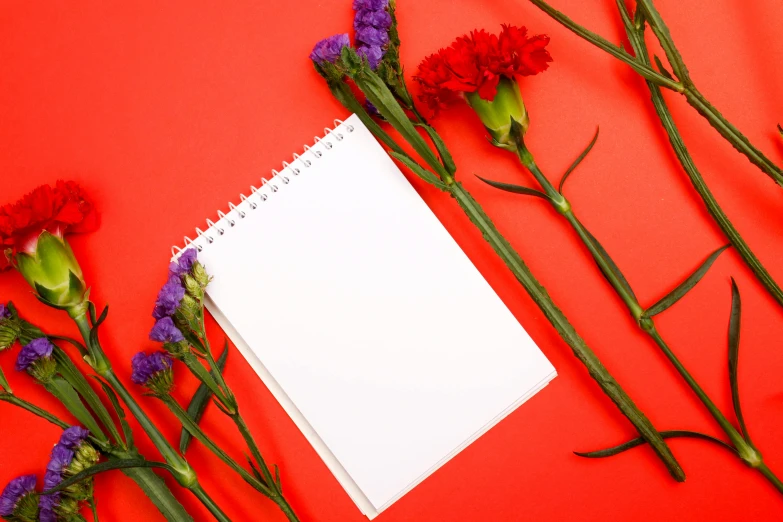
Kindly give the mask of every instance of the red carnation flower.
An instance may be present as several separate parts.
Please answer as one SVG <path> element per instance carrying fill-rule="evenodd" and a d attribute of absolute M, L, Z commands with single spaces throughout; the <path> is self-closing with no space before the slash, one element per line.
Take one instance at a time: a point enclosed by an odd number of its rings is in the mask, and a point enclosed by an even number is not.
<path fill-rule="evenodd" d="M 489 101 L 494 100 L 500 80 L 503 76 L 512 80 L 516 76 L 524 76 L 533 75 L 546 70 L 552 59 L 546 48 L 550 38 L 545 35 L 527 36 L 527 30 L 523 27 L 503 25 L 500 35 L 490 34 L 483 30 L 477 30 L 458 38 L 448 47 L 424 59 L 420 65 L 418 74 L 415 78 L 421 86 L 420 100 L 432 111 L 436 113 L 439 109 L 451 103 L 465 93 L 477 93 L 481 99 Z"/>
<path fill-rule="evenodd" d="M 50 185 L 40 186 L 15 203 L 0 207 L 0 251 L 10 250 L 12 256 L 21 252 L 34 255 L 42 230 L 62 239 L 66 233 L 90 232 L 98 227 L 98 215 L 93 206 L 77 183 L 70 181 L 58 181 L 53 189 Z M 10 267 L 7 257 L 0 253 L 0 271 Z"/>

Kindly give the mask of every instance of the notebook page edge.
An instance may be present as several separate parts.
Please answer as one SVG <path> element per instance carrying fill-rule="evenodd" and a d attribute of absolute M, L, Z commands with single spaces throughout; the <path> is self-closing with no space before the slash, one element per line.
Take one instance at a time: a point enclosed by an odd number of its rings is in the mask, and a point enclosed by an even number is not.
<path fill-rule="evenodd" d="M 205 299 L 205 306 L 219 325 L 232 341 L 245 359 L 285 411 L 316 452 L 327 467 L 360 510 L 365 515 L 371 520 L 381 512 L 370 501 L 358 485 L 350 476 L 334 455 L 270 373 L 215 303 L 207 295 Z"/>

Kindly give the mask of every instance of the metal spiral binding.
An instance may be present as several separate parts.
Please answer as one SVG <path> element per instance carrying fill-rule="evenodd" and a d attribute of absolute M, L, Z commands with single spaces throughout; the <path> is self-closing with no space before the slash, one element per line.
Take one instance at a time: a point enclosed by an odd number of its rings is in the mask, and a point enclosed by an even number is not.
<path fill-rule="evenodd" d="M 334 147 L 331 138 L 339 142 L 345 138 L 340 131 L 343 127 L 348 134 L 354 131 L 354 127 L 336 119 L 334 123 L 334 128 L 325 128 L 323 137 L 315 136 L 313 146 L 304 145 L 302 155 L 294 153 L 292 163 L 282 161 L 282 170 L 271 169 L 271 179 L 261 178 L 261 187 L 250 186 L 250 195 L 240 194 L 240 201 L 238 205 L 228 202 L 229 211 L 225 214 L 222 210 L 217 211 L 217 222 L 206 218 L 207 228 L 203 231 L 197 227 L 195 240 L 184 235 L 184 247 L 172 246 L 171 252 L 173 259 L 177 258 L 181 252 L 191 246 L 195 247 L 200 253 L 206 244 L 212 244 L 221 236 L 227 233 L 251 212 L 268 199 L 269 195 L 280 190 L 279 182 L 287 186 L 291 182 L 291 178 L 286 172 L 294 176 L 299 176 L 303 170 L 309 168 L 326 153 Z"/>

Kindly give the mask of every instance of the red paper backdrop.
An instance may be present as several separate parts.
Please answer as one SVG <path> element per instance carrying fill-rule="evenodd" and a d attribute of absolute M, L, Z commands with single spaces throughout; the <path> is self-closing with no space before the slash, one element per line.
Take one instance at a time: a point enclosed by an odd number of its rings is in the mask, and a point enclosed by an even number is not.
<path fill-rule="evenodd" d="M 99 305 L 112 304 L 103 339 L 119 376 L 129 383 L 129 357 L 138 350 L 154 348 L 147 338 L 152 303 L 164 276 L 171 246 L 244 191 L 346 112 L 330 95 L 306 57 L 316 39 L 352 28 L 349 0 L 306 0 L 298 2 L 7 2 L 0 13 L 0 203 L 12 201 L 39 184 L 66 177 L 80 181 L 94 197 L 103 217 L 100 231 L 71 240 Z M 671 442 L 689 477 L 685 484 L 676 484 L 648 449 L 641 448 L 607 461 L 582 460 L 571 453 L 617 443 L 632 436 L 634 431 L 599 390 L 548 323 L 450 199 L 414 180 L 416 187 L 559 371 L 558 379 L 383 514 L 381 521 L 572 520 L 752 520 L 781 518 L 781 497 L 760 477 L 724 451 L 696 440 Z M 625 271 L 644 305 L 653 303 L 725 241 L 681 171 L 656 120 L 643 83 L 630 69 L 580 40 L 524 1 L 399 1 L 403 61 L 411 74 L 421 58 L 475 27 L 497 30 L 500 23 L 516 23 L 551 35 L 552 69 L 522 82 L 532 121 L 529 143 L 546 172 L 557 178 L 601 125 L 599 144 L 566 186 L 577 212 Z M 530 181 L 511 156 L 488 146 L 476 118 L 463 106 L 436 121 L 460 168 L 459 174 L 586 339 L 660 429 L 697 429 L 716 434 L 716 426 L 647 338 L 639 333 L 568 227 L 542 202 L 501 193 L 476 182 L 474 172 L 509 181 Z M 685 300 L 659 317 L 660 330 L 722 409 L 729 413 L 726 334 L 730 302 L 729 276 L 737 278 L 744 304 L 740 376 L 744 410 L 753 437 L 771 467 L 783 473 L 782 312 L 730 250 Z M 774 125 L 783 119 L 783 40 L 778 32 L 783 6 L 778 0 L 658 1 L 697 84 L 751 140 L 780 164 L 783 147 Z M 280 464 L 284 489 L 303 521 L 360 521 L 364 518 L 239 354 L 232 350 L 226 372 L 269 460 Z M 778 281 L 783 281 L 782 193 L 722 139 L 679 98 L 667 95 L 693 155 L 722 205 Z M 0 403 L 0 481 L 43 470 L 59 430 L 9 405 Z M 284 520 L 281 514 L 196 443 L 188 454 L 206 488 L 235 520 Z M 97 481 L 101 520 L 157 520 L 161 517 L 131 481 L 116 472 Z M 53 332 L 76 334 L 64 316 L 37 303 L 17 273 L 0 275 L 0 298 L 14 301 L 25 316 Z M 623 34 L 611 0 L 556 0 L 555 5 L 614 42 Z M 64 416 L 64 410 L 29 378 L 10 370 L 16 353 L 3 353 L 0 359 L 17 393 Z M 205 417 L 204 428 L 241 459 L 241 440 L 214 408 Z M 134 390 L 145 408 L 172 441 L 180 433 L 164 406 Z M 166 479 L 199 521 L 210 518 L 197 501 Z M 184 401 L 196 384 L 180 369 L 176 394 Z M 137 437 L 145 455 L 157 456 L 141 432 Z M 222 333 L 210 322 L 215 343 Z"/>

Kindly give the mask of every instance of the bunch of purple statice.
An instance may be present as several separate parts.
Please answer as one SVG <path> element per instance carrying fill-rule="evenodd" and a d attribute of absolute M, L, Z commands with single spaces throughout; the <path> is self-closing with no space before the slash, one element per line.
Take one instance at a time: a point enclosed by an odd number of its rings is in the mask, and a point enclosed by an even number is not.
<path fill-rule="evenodd" d="M 89 434 L 88 430 L 78 426 L 73 426 L 63 432 L 58 443 L 53 448 L 44 478 L 44 492 L 59 485 L 64 479 L 75 475 L 97 464 L 99 457 L 97 450 L 87 441 Z M 39 503 L 39 521 L 44 522 L 55 522 L 61 520 L 79 520 L 80 503 L 86 501 L 93 505 L 93 478 L 88 479 L 72 484 L 57 492 L 46 495 L 41 495 Z"/>
<path fill-rule="evenodd" d="M 385 54 L 390 41 L 389 29 L 392 25 L 392 16 L 388 10 L 389 4 L 388 0 L 353 0 L 353 7 L 355 14 L 354 22 L 355 38 L 357 45 L 357 53 L 367 59 L 373 71 L 377 68 Z"/>
<path fill-rule="evenodd" d="M 8 483 L 0 495 L 0 515 L 4 520 L 39 521 L 39 495 L 36 489 L 37 476 L 33 474 L 16 477 Z"/>

